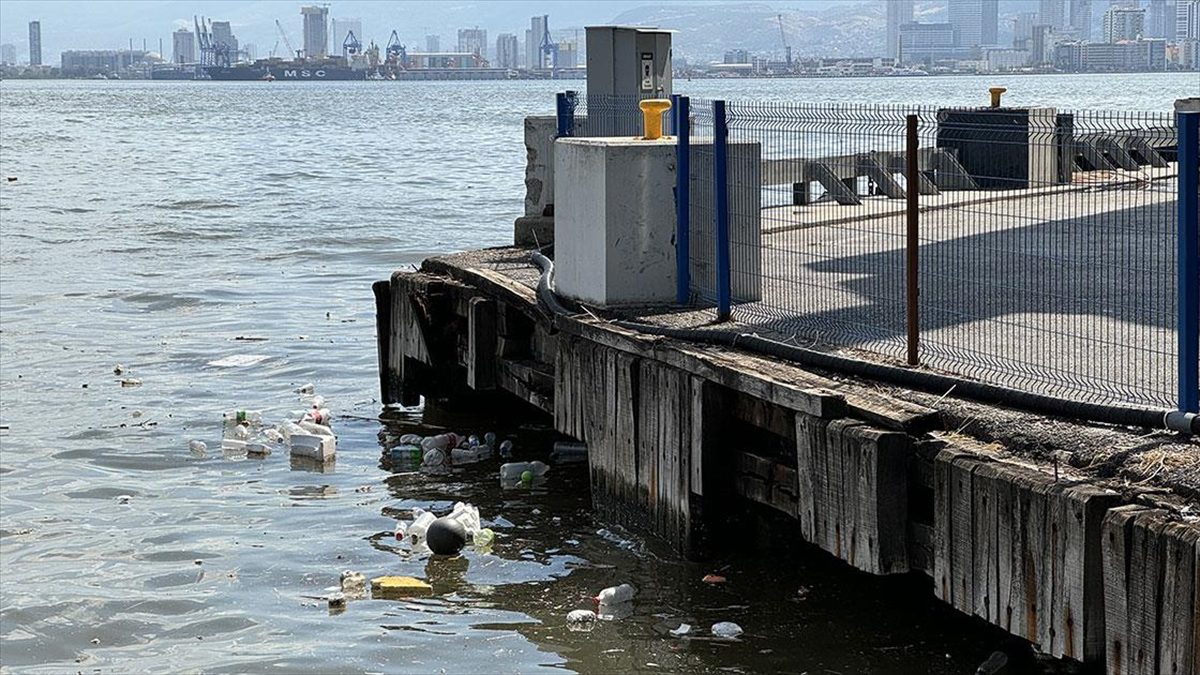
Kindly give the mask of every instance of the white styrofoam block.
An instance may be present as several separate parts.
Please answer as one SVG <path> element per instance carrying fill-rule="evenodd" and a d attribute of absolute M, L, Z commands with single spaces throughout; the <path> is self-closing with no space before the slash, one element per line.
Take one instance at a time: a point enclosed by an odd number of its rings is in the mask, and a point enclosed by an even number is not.
<path fill-rule="evenodd" d="M 336 452 L 336 439 L 331 436 L 300 434 L 294 434 L 289 438 L 291 456 L 308 458 L 320 461 L 325 461 L 333 457 Z"/>

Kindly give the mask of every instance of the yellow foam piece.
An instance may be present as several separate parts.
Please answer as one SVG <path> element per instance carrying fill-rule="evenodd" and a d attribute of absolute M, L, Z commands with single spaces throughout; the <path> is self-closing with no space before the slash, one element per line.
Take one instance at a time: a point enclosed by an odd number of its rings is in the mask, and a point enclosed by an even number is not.
<path fill-rule="evenodd" d="M 383 576 L 371 579 L 372 594 L 376 597 L 400 597 L 418 595 L 432 595 L 432 586 L 417 578 L 406 576 Z"/>

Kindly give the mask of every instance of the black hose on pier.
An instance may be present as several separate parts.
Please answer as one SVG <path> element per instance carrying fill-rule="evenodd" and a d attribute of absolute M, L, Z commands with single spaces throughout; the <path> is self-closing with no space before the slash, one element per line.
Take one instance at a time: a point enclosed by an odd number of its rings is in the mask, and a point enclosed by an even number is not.
<path fill-rule="evenodd" d="M 740 348 L 808 366 L 844 373 L 935 394 L 953 391 L 956 396 L 1044 414 L 1082 419 L 1118 425 L 1168 430 L 1200 435 L 1200 415 L 1181 411 L 1090 403 L 1033 393 L 943 374 L 857 359 L 796 346 L 750 334 L 727 330 L 674 328 L 624 320 L 611 320 L 612 325 L 639 332 L 695 342 Z M 556 316 L 572 316 L 552 290 L 554 263 L 540 253 L 531 254 L 532 261 L 541 271 L 537 292 L 539 301 Z"/>

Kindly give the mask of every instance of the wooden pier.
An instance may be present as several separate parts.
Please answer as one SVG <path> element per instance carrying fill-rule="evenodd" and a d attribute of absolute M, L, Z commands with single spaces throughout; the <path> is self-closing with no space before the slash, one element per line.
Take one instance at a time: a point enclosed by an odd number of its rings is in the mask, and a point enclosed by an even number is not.
<path fill-rule="evenodd" d="M 469 399 L 511 395 L 552 416 L 557 430 L 588 444 L 593 506 L 601 518 L 665 539 L 686 556 L 703 556 L 713 545 L 710 535 L 727 512 L 750 504 L 794 520 L 804 540 L 870 574 L 925 573 L 938 599 L 1027 640 L 1043 653 L 1077 660 L 1106 673 L 1200 675 L 1200 523 L 1184 499 L 1163 490 L 1135 490 L 1069 469 L 1027 461 L 997 446 L 956 432 L 937 406 L 894 395 L 875 385 L 735 350 L 695 344 L 626 330 L 595 316 L 554 317 L 537 305 L 537 272 L 521 249 L 496 249 L 427 260 L 419 272 L 401 272 L 375 284 L 381 387 L 385 403 L 415 404 L 420 397 Z"/>

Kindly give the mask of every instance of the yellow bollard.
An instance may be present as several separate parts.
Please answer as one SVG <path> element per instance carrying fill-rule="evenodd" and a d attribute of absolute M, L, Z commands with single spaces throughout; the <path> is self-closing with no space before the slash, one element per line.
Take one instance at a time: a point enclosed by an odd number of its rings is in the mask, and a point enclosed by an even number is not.
<path fill-rule="evenodd" d="M 667 99 L 646 99 L 639 102 L 639 106 L 643 113 L 644 119 L 644 133 L 643 140 L 656 140 L 662 137 L 662 114 L 671 108 L 671 102 Z"/>
<path fill-rule="evenodd" d="M 1001 96 L 1008 90 L 1003 87 L 993 87 L 988 89 L 991 96 L 991 108 L 997 108 L 1001 107 Z"/>

